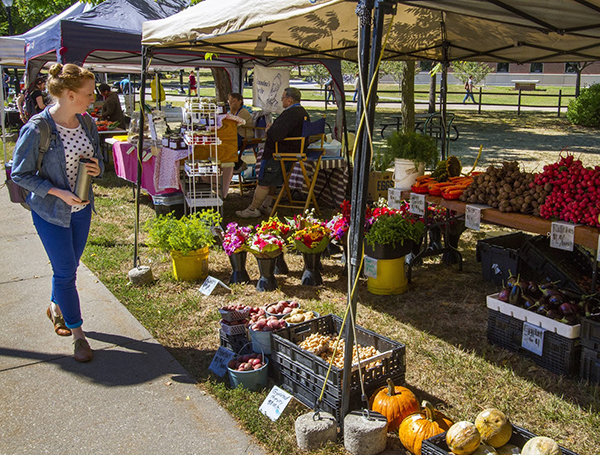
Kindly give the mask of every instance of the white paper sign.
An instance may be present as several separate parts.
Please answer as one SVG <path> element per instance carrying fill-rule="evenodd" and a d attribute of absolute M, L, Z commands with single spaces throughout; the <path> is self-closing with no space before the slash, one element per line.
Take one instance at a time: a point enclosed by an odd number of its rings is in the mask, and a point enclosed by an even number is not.
<path fill-rule="evenodd" d="M 364 272 L 365 276 L 370 277 L 376 279 L 377 277 L 377 259 L 372 258 L 365 255 L 364 260 Z"/>
<path fill-rule="evenodd" d="M 480 230 L 481 214 L 482 206 L 477 205 L 467 204 L 465 208 L 465 227 L 478 231 Z"/>
<path fill-rule="evenodd" d="M 236 354 L 232 351 L 221 346 L 220 346 L 215 354 L 209 367 L 209 370 L 216 374 L 217 376 L 222 377 L 227 373 L 227 363 L 234 358 Z"/>
<path fill-rule="evenodd" d="M 399 188 L 389 188 L 388 191 L 388 207 L 392 209 L 397 209 L 398 211 L 401 207 L 402 201 L 401 194 L 402 190 Z"/>
<path fill-rule="evenodd" d="M 543 347 L 544 335 L 545 329 L 535 325 L 525 322 L 523 324 L 523 329 L 521 346 L 526 349 L 536 354 L 541 356 L 543 353 Z"/>
<path fill-rule="evenodd" d="M 293 396 L 276 386 L 274 386 L 269 393 L 259 408 L 259 411 L 268 417 L 273 421 L 276 421 L 281 415 Z"/>
<path fill-rule="evenodd" d="M 283 112 L 283 108 L 281 99 L 285 88 L 289 86 L 290 69 L 287 69 L 262 67 L 258 65 L 254 67 L 253 78 L 253 106 L 260 108 L 266 112 L 275 113 L 279 113 Z"/>
<path fill-rule="evenodd" d="M 573 251 L 574 247 L 574 237 L 575 225 L 570 223 L 562 222 L 551 222 L 551 232 L 550 245 L 551 247 L 568 251 Z"/>
<path fill-rule="evenodd" d="M 426 201 L 426 194 L 410 193 L 410 206 L 409 211 L 414 214 L 419 215 L 424 215 L 427 204 Z"/>
<path fill-rule="evenodd" d="M 227 289 L 231 291 L 232 290 L 221 281 L 209 275 L 205 280 L 199 289 L 201 293 L 207 296 L 212 294 L 217 285 L 220 285 Z"/>

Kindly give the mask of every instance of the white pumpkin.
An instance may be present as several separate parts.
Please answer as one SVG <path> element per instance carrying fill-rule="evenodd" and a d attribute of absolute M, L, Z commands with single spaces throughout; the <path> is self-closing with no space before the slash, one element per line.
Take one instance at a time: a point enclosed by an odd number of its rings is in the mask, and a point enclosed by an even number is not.
<path fill-rule="evenodd" d="M 512 444 L 505 444 L 505 445 L 496 449 L 498 455 L 519 455 L 521 454 L 521 450 L 519 447 Z"/>
<path fill-rule="evenodd" d="M 558 444 L 550 438 L 541 436 L 537 436 L 527 441 L 522 450 L 520 455 L 562 455 L 561 451 Z"/>
<path fill-rule="evenodd" d="M 481 412 L 475 419 L 475 424 L 481 436 L 481 441 L 495 448 L 503 446 L 509 441 L 512 435 L 512 426 L 504 413 L 498 409 L 492 408 L 488 408 Z"/>

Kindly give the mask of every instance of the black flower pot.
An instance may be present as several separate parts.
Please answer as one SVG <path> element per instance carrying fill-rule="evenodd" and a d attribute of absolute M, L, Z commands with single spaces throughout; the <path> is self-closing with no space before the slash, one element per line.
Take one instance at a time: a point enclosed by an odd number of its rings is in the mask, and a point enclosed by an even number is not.
<path fill-rule="evenodd" d="M 323 267 L 320 262 L 321 253 L 315 253 L 311 254 L 307 253 L 302 253 L 304 261 L 304 268 L 302 277 L 301 282 L 302 285 L 311 286 L 320 286 L 323 282 L 319 266 Z"/>
<path fill-rule="evenodd" d="M 285 263 L 284 254 L 282 253 L 276 257 L 275 260 L 275 265 L 274 274 L 277 275 L 287 275 L 289 272 L 289 268 L 286 262 Z"/>
<path fill-rule="evenodd" d="M 232 273 L 230 277 L 229 284 L 244 283 L 248 283 L 250 279 L 246 269 L 247 251 L 243 251 L 241 252 L 233 253 L 229 258 L 232 268 Z"/>
<path fill-rule="evenodd" d="M 460 238 L 462 234 L 466 229 L 464 223 L 465 222 L 461 220 L 449 226 L 448 233 L 445 237 L 445 242 L 447 247 L 451 247 L 458 250 L 458 245 Z M 442 259 L 443 264 L 455 264 L 460 262 L 460 255 L 454 251 L 450 251 L 443 254 Z"/>
<path fill-rule="evenodd" d="M 276 290 L 279 287 L 274 274 L 276 258 L 262 258 L 256 257 L 260 274 L 261 275 L 257 283 L 256 288 L 259 292 Z"/>
<path fill-rule="evenodd" d="M 407 255 L 412 252 L 414 241 L 405 239 L 403 243 L 404 244 L 398 243 L 394 247 L 391 245 L 376 244 L 374 248 L 366 242 L 364 244 L 364 254 L 374 259 L 396 259 Z"/>

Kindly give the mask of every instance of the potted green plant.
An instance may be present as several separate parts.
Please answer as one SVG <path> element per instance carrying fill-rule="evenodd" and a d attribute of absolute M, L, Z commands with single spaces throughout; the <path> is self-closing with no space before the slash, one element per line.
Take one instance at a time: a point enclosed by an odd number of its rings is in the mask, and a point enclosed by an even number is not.
<path fill-rule="evenodd" d="M 395 167 L 395 186 L 400 189 L 407 190 L 414 184 L 417 176 L 424 174 L 425 167 L 434 168 L 438 160 L 438 150 L 435 140 L 430 136 L 413 132 L 408 133 L 394 132 L 387 140 L 387 148 L 384 155 L 389 167 L 394 163 Z"/>
<path fill-rule="evenodd" d="M 222 219 L 220 214 L 212 210 L 207 210 L 187 215 L 178 220 L 173 214 L 162 215 L 147 221 L 145 227 L 148 233 L 148 244 L 153 247 L 169 253 L 173 262 L 174 275 L 177 280 L 192 281 L 206 278 L 208 274 L 208 259 L 209 247 L 215 244 L 215 237 L 212 229 L 219 225 Z"/>

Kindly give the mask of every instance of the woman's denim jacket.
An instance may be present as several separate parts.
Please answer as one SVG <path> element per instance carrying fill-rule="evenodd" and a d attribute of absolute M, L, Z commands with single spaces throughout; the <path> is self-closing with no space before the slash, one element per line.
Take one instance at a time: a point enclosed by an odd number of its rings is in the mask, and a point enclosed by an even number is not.
<path fill-rule="evenodd" d="M 32 209 L 42 218 L 48 222 L 63 227 L 69 227 L 71 219 L 71 206 L 56 196 L 47 193 L 53 187 L 70 191 L 70 187 L 66 171 L 66 161 L 64 147 L 55 123 L 47 108 L 39 114 L 49 122 L 51 139 L 48 149 L 44 156 L 39 173 L 37 171 L 37 162 L 39 153 L 40 135 L 39 129 L 32 121 L 22 127 L 13 156 L 13 165 L 11 173 L 11 179 L 20 186 L 30 191 L 26 201 Z M 94 157 L 98 159 L 102 175 L 104 171 L 104 164 L 101 152 L 99 138 L 96 127 L 92 123 L 92 131 L 89 131 L 82 119 L 81 114 L 76 115 L 90 141 L 94 151 Z M 93 192 L 90 185 L 89 199 L 93 211 L 94 207 L 94 199 Z"/>

